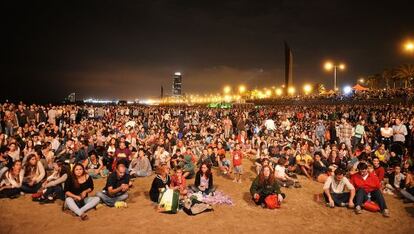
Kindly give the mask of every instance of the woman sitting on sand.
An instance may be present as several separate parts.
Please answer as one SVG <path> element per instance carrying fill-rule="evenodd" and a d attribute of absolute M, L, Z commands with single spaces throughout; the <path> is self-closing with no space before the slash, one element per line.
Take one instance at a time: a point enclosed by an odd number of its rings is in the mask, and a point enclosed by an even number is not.
<path fill-rule="evenodd" d="M 275 178 L 271 168 L 268 166 L 264 166 L 261 171 L 260 173 L 253 182 L 250 188 L 250 192 L 252 196 L 252 198 L 257 205 L 261 205 L 262 207 L 266 207 L 265 201 L 266 197 L 270 196 L 271 195 L 276 195 L 279 202 L 279 203 L 282 202 L 285 197 L 285 194 L 280 191 L 280 188 Z"/>
<path fill-rule="evenodd" d="M 22 169 L 22 164 L 20 160 L 17 160 L 13 162 L 13 166 L 9 170 L 4 173 L 3 177 L 0 181 L 0 198 L 9 198 L 11 199 L 19 197 L 20 193 L 20 189 L 22 184 L 24 172 Z"/>
<path fill-rule="evenodd" d="M 321 153 L 320 152 L 316 152 L 314 155 L 313 170 L 313 177 L 319 182 L 324 184 L 328 177 L 327 171 L 328 173 L 328 162 L 323 158 Z"/>
<path fill-rule="evenodd" d="M 66 197 L 65 201 L 64 208 L 68 208 L 72 211 L 83 220 L 85 220 L 88 218 L 85 212 L 90 209 L 95 207 L 100 201 L 100 197 L 88 197 L 88 194 L 93 191 L 94 187 L 92 177 L 88 175 L 84 168 L 82 164 L 79 163 L 74 166 L 71 174 L 71 178 L 66 181 L 65 186 L 65 193 Z"/>
<path fill-rule="evenodd" d="M 24 167 L 24 176 L 23 183 L 21 187 L 21 190 L 26 193 L 36 193 L 40 189 L 42 185 L 41 181 L 44 179 L 45 175 L 45 170 L 43 164 L 37 158 L 35 154 L 30 154 L 27 158 L 27 160 Z"/>
<path fill-rule="evenodd" d="M 203 194 L 207 194 L 214 193 L 215 189 L 215 188 L 213 184 L 213 174 L 212 174 L 210 169 L 206 163 L 202 163 L 199 170 L 196 174 L 195 180 L 195 184 L 191 187 L 194 192 L 202 192 Z"/>
<path fill-rule="evenodd" d="M 37 201 L 41 203 L 41 204 L 46 203 L 50 203 L 54 201 L 55 199 L 59 199 L 64 200 L 63 184 L 64 184 L 68 177 L 69 169 L 65 166 L 63 162 L 61 161 L 56 160 L 53 164 L 53 172 L 43 183 L 39 193 L 39 196 L 33 198 L 33 201 Z"/>
<path fill-rule="evenodd" d="M 164 163 L 163 163 L 158 167 L 157 168 L 156 172 L 157 176 L 154 179 L 151 186 L 150 192 L 150 198 L 152 202 L 157 203 L 158 203 L 159 197 L 160 192 L 164 189 L 167 189 L 169 185 L 170 187 L 171 182 L 169 174 L 169 167 Z"/>

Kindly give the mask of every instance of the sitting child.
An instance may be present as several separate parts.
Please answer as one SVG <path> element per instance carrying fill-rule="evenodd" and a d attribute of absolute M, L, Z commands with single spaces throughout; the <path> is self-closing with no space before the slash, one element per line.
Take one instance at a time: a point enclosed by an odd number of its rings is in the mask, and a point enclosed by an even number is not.
<path fill-rule="evenodd" d="M 186 185 L 186 180 L 184 176 L 183 175 L 183 169 L 182 171 L 181 167 L 177 166 L 177 167 L 175 170 L 175 174 L 172 176 L 171 181 L 170 187 L 175 190 L 178 190 L 181 198 L 185 198 L 188 191 L 187 192 Z"/>

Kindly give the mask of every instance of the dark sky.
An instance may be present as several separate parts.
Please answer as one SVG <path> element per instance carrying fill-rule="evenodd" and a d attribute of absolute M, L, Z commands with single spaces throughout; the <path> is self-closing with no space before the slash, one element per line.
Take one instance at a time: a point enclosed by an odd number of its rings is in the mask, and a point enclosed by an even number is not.
<path fill-rule="evenodd" d="M 129 99 L 158 96 L 161 84 L 168 95 L 171 91 L 171 76 L 176 70 L 184 73 L 183 90 L 187 93 L 218 93 L 225 84 L 246 84 L 250 87 L 261 87 L 273 85 L 281 85 L 283 81 L 284 56 L 283 40 L 287 41 L 294 50 L 294 82 L 298 85 L 304 82 L 325 82 L 328 88 L 332 86 L 332 74 L 323 71 L 322 64 L 327 58 L 347 63 L 347 70 L 338 74 L 339 84 L 352 84 L 357 77 L 380 72 L 385 69 L 410 61 L 399 50 L 400 42 L 414 33 L 413 5 L 406 1 L 382 1 L 282 0 L 178 1 L 145 0 L 123 1 L 88 0 L 78 1 L 22 1 L 1 1 L 2 40 L 1 45 L 1 99 L 36 101 L 59 101 L 72 92 L 76 92 L 80 98 L 89 97 Z"/>

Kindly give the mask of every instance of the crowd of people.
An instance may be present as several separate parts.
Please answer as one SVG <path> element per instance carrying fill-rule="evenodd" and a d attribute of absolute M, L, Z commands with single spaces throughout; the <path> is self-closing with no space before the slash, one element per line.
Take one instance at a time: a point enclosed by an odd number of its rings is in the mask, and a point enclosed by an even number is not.
<path fill-rule="evenodd" d="M 236 185 L 245 182 L 243 175 L 245 160 L 252 160 L 257 176 L 250 188 L 252 200 L 261 207 L 278 208 L 287 197 L 280 189 L 302 187 L 298 179 L 309 179 L 321 184 L 327 206 L 351 207 L 358 214 L 369 207 L 376 205 L 386 218 L 390 213 L 383 195 L 388 194 L 402 198 L 404 202 L 414 202 L 413 152 L 414 148 L 414 107 L 405 104 L 368 106 L 357 105 L 281 106 L 252 107 L 229 109 L 215 109 L 203 107 L 163 107 L 139 106 L 35 105 L 5 103 L 0 106 L 0 198 L 15 198 L 25 194 L 32 194 L 33 201 L 43 204 L 59 199 L 64 201 L 64 209 L 84 220 L 88 218 L 85 212 L 101 203 L 111 207 L 125 207 L 133 178 L 153 176 L 153 181 L 149 190 L 150 200 L 156 204 L 165 189 L 174 189 L 183 200 L 190 193 L 199 193 L 214 196 L 217 187 L 213 179 L 214 172 L 232 179 Z M 89 195 L 94 189 L 94 179 L 106 178 L 106 186 L 94 196 Z M 187 184 L 186 180 L 195 178 L 194 184 Z"/>

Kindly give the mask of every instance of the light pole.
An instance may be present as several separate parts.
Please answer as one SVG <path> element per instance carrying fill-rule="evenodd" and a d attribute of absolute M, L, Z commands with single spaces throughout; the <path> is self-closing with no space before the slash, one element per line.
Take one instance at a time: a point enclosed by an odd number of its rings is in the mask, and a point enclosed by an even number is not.
<path fill-rule="evenodd" d="M 337 85 L 337 69 L 342 70 L 346 69 L 345 68 L 345 65 L 342 63 L 338 64 L 330 62 L 326 62 L 324 66 L 325 68 L 325 70 L 329 71 L 333 70 L 334 72 L 334 91 L 336 91 L 338 90 Z"/>

